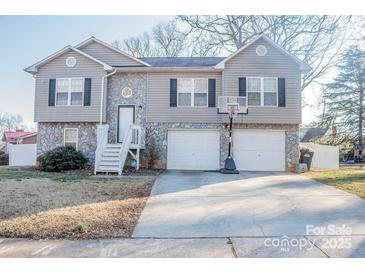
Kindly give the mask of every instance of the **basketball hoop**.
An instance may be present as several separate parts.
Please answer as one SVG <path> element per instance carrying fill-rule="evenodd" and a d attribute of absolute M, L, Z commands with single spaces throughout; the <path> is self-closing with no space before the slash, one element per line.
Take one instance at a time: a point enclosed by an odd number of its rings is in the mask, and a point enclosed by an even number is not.
<path fill-rule="evenodd" d="M 227 111 L 230 118 L 234 118 L 237 117 L 239 108 L 239 104 L 237 103 L 227 103 Z"/>

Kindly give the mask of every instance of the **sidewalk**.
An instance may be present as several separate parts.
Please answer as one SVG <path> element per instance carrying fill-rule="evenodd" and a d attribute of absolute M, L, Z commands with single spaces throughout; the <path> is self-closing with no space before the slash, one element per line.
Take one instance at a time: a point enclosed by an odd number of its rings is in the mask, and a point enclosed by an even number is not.
<path fill-rule="evenodd" d="M 320 238 L 299 236 L 288 238 L 298 240 L 303 239 L 310 240 L 312 244 L 308 245 L 304 248 L 292 247 L 288 247 L 284 248 L 275 246 L 267 246 L 267 243 L 274 243 L 273 240 L 280 240 L 279 237 L 270 238 L 264 237 L 255 238 L 245 237 L 223 238 L 157 239 L 146 239 L 138 238 L 103 240 L 82 240 L 78 241 L 60 240 L 38 240 L 16 239 L 0 239 L 0 258 L 30 257 L 65 258 L 81 257 L 88 258 L 233 258 L 237 257 L 242 258 L 281 258 L 292 257 L 296 258 L 309 257 L 316 258 L 339 257 L 365 257 L 365 236 L 351 236 L 352 247 L 349 249 L 326 249 L 321 243 Z"/>

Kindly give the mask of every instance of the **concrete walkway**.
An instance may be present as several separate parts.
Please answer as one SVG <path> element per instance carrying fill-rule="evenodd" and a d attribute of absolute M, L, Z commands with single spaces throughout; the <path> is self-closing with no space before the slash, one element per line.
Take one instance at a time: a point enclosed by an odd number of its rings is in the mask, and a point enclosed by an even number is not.
<path fill-rule="evenodd" d="M 324 248 L 319 238 L 293 237 L 287 238 L 294 243 L 301 242 L 302 246 L 273 246 L 274 243 L 282 241 L 284 238 L 268 238 L 264 237 L 256 238 L 204 238 L 182 239 L 124 239 L 102 240 L 82 240 L 78 241 L 58 240 L 37 240 L 15 239 L 0 239 L 0 258 L 29 258 L 33 257 L 42 258 L 77 258 L 81 257 L 90 258 L 236 258 L 287 258 L 291 257 L 298 258 L 356 257 L 365 258 L 365 236 L 337 237 L 330 237 L 330 242 L 335 243 L 339 239 L 343 240 L 350 239 L 351 244 L 351 248 Z"/>

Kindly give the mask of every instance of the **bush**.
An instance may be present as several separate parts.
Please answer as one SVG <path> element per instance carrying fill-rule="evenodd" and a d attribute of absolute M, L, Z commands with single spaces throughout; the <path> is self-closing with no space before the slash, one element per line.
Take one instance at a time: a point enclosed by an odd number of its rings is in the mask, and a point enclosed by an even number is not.
<path fill-rule="evenodd" d="M 8 165 L 9 163 L 9 155 L 4 152 L 1 151 L 0 154 L 0 165 Z"/>
<path fill-rule="evenodd" d="M 156 142 L 153 136 L 147 138 L 146 146 L 147 150 L 146 148 L 147 167 L 150 169 L 151 169 L 155 168 L 156 162 L 159 158 L 158 149 L 157 151 Z"/>
<path fill-rule="evenodd" d="M 87 160 L 81 152 L 77 151 L 74 147 L 68 146 L 64 147 L 58 147 L 54 149 L 47 152 L 38 158 L 39 166 L 40 170 L 50 172 L 56 172 L 68 170 L 79 169 L 83 168 L 87 162 Z"/>

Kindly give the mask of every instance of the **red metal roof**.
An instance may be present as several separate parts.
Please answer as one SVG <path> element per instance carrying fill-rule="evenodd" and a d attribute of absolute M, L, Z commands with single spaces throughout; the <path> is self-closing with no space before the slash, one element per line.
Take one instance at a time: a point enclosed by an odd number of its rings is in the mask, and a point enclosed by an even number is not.
<path fill-rule="evenodd" d="M 33 136 L 34 135 L 38 133 L 36 132 L 22 131 L 18 130 L 16 131 L 5 131 L 4 134 L 3 140 L 5 141 L 9 141 L 19 139 L 19 138 L 23 139 L 27 137 Z"/>

